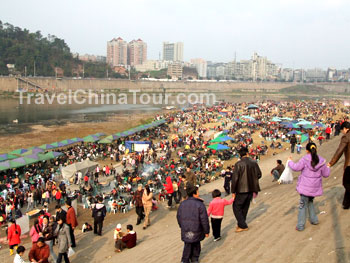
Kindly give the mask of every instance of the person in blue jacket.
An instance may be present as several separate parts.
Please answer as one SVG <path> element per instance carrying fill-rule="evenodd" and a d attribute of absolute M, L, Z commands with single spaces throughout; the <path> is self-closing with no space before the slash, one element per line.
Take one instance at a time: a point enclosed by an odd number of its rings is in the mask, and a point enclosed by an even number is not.
<path fill-rule="evenodd" d="M 198 187 L 188 184 L 186 190 L 188 197 L 188 199 L 182 202 L 179 207 L 177 213 L 177 220 L 179 225 L 181 229 L 181 238 L 184 243 L 183 253 L 181 262 L 186 263 L 192 262 L 193 263 L 198 262 L 201 250 L 200 241 L 209 236 L 210 228 L 206 208 L 203 202 L 199 197 Z"/>

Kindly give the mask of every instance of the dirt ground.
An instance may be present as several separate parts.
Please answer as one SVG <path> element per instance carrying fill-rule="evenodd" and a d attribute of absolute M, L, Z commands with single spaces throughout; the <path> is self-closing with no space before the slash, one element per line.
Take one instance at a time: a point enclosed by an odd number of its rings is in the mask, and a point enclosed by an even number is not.
<path fill-rule="evenodd" d="M 32 131 L 20 134 L 10 134 L 6 136 L 0 136 L 0 153 L 5 153 L 20 148 L 28 148 L 34 146 L 39 146 L 43 144 L 47 144 L 71 138 L 77 137 L 81 138 L 95 133 L 102 132 L 107 136 L 114 133 L 124 131 L 141 124 L 145 121 L 156 116 L 153 114 L 144 113 L 146 114 L 136 114 L 131 117 L 128 115 L 116 115 L 112 117 L 106 122 L 69 123 L 62 125 L 42 126 L 44 125 L 34 125 L 30 126 L 31 130 Z"/>
<path fill-rule="evenodd" d="M 316 226 L 306 223 L 306 228 L 302 233 L 295 230 L 298 209 L 297 208 L 299 197 L 295 189 L 296 180 L 293 184 L 285 185 L 280 185 L 271 182 L 270 170 L 275 164 L 277 158 L 285 162 L 290 154 L 288 150 L 275 156 L 263 159 L 259 164 L 263 172 L 263 177 L 260 181 L 261 191 L 256 199 L 256 203 L 252 203 L 248 215 L 249 232 L 235 233 L 236 220 L 233 215 L 231 206 L 226 206 L 222 229 L 222 240 L 214 243 L 212 235 L 202 242 L 201 262 L 248 262 L 318 262 L 350 262 L 350 222 L 348 218 L 349 210 L 341 209 L 341 203 L 344 192 L 342 185 L 343 160 L 342 159 L 332 168 L 330 177 L 323 180 L 324 195 L 315 199 L 315 204 L 320 224 Z M 180 238 L 180 230 L 176 221 L 176 209 L 168 210 L 163 202 L 158 210 L 151 214 L 151 226 L 145 230 L 141 230 L 143 225 L 135 226 L 136 216 L 134 211 L 124 214 L 108 215 L 104 225 L 103 237 L 96 237 L 90 232 L 84 234 L 76 230 L 77 243 L 76 254 L 71 258 L 73 262 L 166 262 L 180 262 L 183 245 Z M 118 223 L 122 224 L 124 231 L 127 224 L 134 224 L 138 237 L 138 243 L 136 247 L 118 254 L 114 252 L 113 230 Z M 223 190 L 223 180 L 219 179 L 200 188 L 200 194 L 207 206 L 210 201 L 210 192 L 216 188 Z M 322 145 L 319 149 L 319 153 L 329 161 L 338 145 L 340 136 Z M 13 261 L 13 257 L 8 257 L 8 250 L 5 245 L 0 251 L 0 259 L 5 263 Z M 80 226 L 84 223 L 83 218 L 89 219 L 90 211 L 81 209 Z M 298 160 L 302 155 L 293 154 L 293 160 Z M 27 242 L 23 245 L 29 249 L 31 243 Z"/>

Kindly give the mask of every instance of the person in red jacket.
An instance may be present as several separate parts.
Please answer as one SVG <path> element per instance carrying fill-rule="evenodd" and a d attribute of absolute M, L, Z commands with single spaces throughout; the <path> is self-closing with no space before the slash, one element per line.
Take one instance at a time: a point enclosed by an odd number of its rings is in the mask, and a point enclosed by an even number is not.
<path fill-rule="evenodd" d="M 37 242 L 38 243 L 33 244 L 33 245 L 29 253 L 29 258 L 30 262 L 36 262 L 45 263 L 49 263 L 48 259 L 50 255 L 50 253 L 49 246 L 45 243 L 45 239 L 42 237 L 40 237 Z"/>
<path fill-rule="evenodd" d="M 58 206 L 61 202 L 62 194 L 60 190 L 57 190 L 57 191 L 55 196 L 56 200 Z"/>
<path fill-rule="evenodd" d="M 166 207 L 170 208 L 172 206 L 172 202 L 174 191 L 172 181 L 170 176 L 169 175 L 166 179 L 166 184 L 164 184 L 164 188 L 165 188 L 168 200 L 168 206 Z"/>
<path fill-rule="evenodd" d="M 8 242 L 10 250 L 10 255 L 12 255 L 14 254 L 13 249 L 15 248 L 16 250 L 18 246 L 21 242 L 20 238 L 21 234 L 21 228 L 20 226 L 16 224 L 16 220 L 14 219 L 13 218 L 10 222 L 10 225 L 8 229 Z"/>
<path fill-rule="evenodd" d="M 71 241 L 72 245 L 71 247 L 76 247 L 74 232 L 75 227 L 79 226 L 78 225 L 76 214 L 74 209 L 71 205 L 71 200 L 69 199 L 67 199 L 66 204 L 67 211 L 66 220 L 66 224 L 69 226 L 70 230 Z"/>
<path fill-rule="evenodd" d="M 328 126 L 325 131 L 326 135 L 326 140 L 329 140 L 330 139 L 330 135 L 332 131 L 331 127 L 329 126 Z"/>
<path fill-rule="evenodd" d="M 131 225 L 127 225 L 127 234 L 120 239 L 119 238 L 115 244 L 116 250 L 114 251 L 119 252 L 121 252 L 124 248 L 128 248 L 130 249 L 136 246 L 137 239 L 137 235 L 136 232 L 133 231 L 133 226 Z"/>

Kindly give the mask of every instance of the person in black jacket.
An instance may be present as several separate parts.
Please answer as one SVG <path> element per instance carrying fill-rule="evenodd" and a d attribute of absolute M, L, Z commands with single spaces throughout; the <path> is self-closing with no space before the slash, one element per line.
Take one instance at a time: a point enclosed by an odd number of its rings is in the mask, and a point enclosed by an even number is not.
<path fill-rule="evenodd" d="M 259 180 L 262 176 L 261 171 L 257 163 L 249 158 L 248 151 L 247 147 L 242 147 L 239 152 L 241 160 L 236 163 L 232 176 L 231 188 L 232 196 L 235 199 L 233 205 L 233 211 L 237 221 L 238 225 L 235 232 L 239 232 L 248 230 L 248 226 L 246 222 L 246 219 L 250 204 L 253 197 L 253 193 L 257 193 L 260 191 Z"/>
<path fill-rule="evenodd" d="M 199 199 L 198 187 L 188 184 L 186 188 L 188 199 L 184 200 L 180 205 L 177 212 L 177 220 L 179 225 L 181 229 L 181 238 L 184 243 L 183 253 L 181 262 L 186 263 L 193 262 L 198 262 L 201 250 L 200 241 L 209 236 L 209 232 L 210 230 L 208 217 L 205 205 L 201 199 Z"/>
<path fill-rule="evenodd" d="M 225 172 L 224 187 L 226 194 L 227 195 L 231 194 L 230 193 L 230 185 L 232 178 L 232 171 L 228 168 L 230 167 L 228 167 Z"/>
<path fill-rule="evenodd" d="M 56 223 L 61 217 L 64 223 L 66 222 L 66 218 L 67 214 L 66 211 L 63 210 L 61 206 L 62 205 L 56 205 L 55 210 L 56 208 Z"/>
<path fill-rule="evenodd" d="M 296 134 L 293 134 L 290 140 L 291 148 L 291 153 L 294 153 L 295 147 L 295 146 L 297 143 L 297 139 L 295 135 Z"/>
<path fill-rule="evenodd" d="M 98 203 L 96 204 L 95 205 L 92 211 L 92 216 L 94 219 L 94 234 L 100 235 L 101 237 L 102 233 L 103 222 L 106 215 L 106 208 L 104 204 L 103 205 L 103 201 L 102 197 L 99 197 L 98 199 Z"/>

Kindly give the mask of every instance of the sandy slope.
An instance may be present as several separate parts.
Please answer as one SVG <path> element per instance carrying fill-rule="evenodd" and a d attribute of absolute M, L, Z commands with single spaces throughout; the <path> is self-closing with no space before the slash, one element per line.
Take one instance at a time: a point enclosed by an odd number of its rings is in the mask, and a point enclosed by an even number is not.
<path fill-rule="evenodd" d="M 282 159 L 284 163 L 290 154 L 286 152 L 262 161 L 260 165 L 264 175 L 260 182 L 262 190 L 256 200 L 256 204 L 252 204 L 248 216 L 249 231 L 241 233 L 235 233 L 236 220 L 233 215 L 231 206 L 226 207 L 225 216 L 222 227 L 222 240 L 214 244 L 212 236 L 202 242 L 201 262 L 345 262 L 350 262 L 350 223 L 348 219 L 349 210 L 341 210 L 341 203 L 344 191 L 341 184 L 343 159 L 334 167 L 329 178 L 324 180 L 324 195 L 315 199 L 315 205 L 318 213 L 320 224 L 316 226 L 307 223 L 306 228 L 302 233 L 295 230 L 297 215 L 297 208 L 299 197 L 295 190 L 295 185 L 280 185 L 271 182 L 270 170 L 274 165 L 277 158 Z M 151 227 L 146 230 L 142 230 L 142 226 L 136 226 L 139 241 L 137 247 L 130 250 L 126 250 L 119 254 L 114 252 L 113 229 L 117 223 L 122 223 L 125 230 L 127 223 L 136 224 L 135 211 L 130 211 L 130 217 L 105 226 L 103 237 L 96 237 L 91 232 L 86 234 L 79 233 L 77 252 L 73 258 L 72 262 L 180 262 L 183 245 L 180 239 L 180 230 L 176 221 L 176 210 L 169 211 L 162 206 L 159 210 L 151 214 Z M 319 150 L 320 154 L 329 161 L 337 147 L 340 137 L 324 144 Z M 219 180 L 200 188 L 200 193 L 207 205 L 211 199 L 208 193 L 216 188 L 222 189 L 223 181 Z M 302 156 L 294 155 L 294 160 Z M 4 250 L 0 252 L 4 256 Z"/>
<path fill-rule="evenodd" d="M 252 204 L 248 216 L 250 231 L 236 234 L 233 229 L 236 225 L 231 206 L 226 207 L 222 229 L 223 233 L 223 240 L 214 244 L 212 236 L 202 243 L 202 251 L 201 262 L 350 262 L 350 223 L 347 218 L 350 211 L 341 210 L 341 202 L 344 190 L 341 185 L 342 171 L 342 159 L 332 170 L 330 178 L 324 180 L 324 195 L 315 199 L 315 204 L 318 211 L 320 224 L 316 227 L 307 223 L 305 231 L 299 233 L 295 230 L 297 214 L 298 195 L 295 190 L 295 185 L 278 185 L 271 182 L 272 178 L 268 173 L 278 157 L 272 157 L 260 163 L 264 176 L 261 182 L 262 191 L 256 200 L 257 204 Z M 81 237 L 74 262 L 180 262 L 183 244 L 180 239 L 180 230 L 176 221 L 176 210 L 168 212 L 166 208 L 162 208 L 151 215 L 152 226 L 146 230 L 142 230 L 141 226 L 136 227 L 139 242 L 136 248 L 117 254 L 113 253 L 113 235 L 112 229 L 115 225 L 106 226 L 103 237 L 99 238 L 90 233 Z M 339 144 L 339 137 L 325 144 L 319 149 L 322 156 L 329 160 Z M 201 187 L 200 192 L 207 204 L 210 200 L 208 192 L 216 188 L 222 189 L 223 181 L 219 180 L 210 184 Z M 136 218 L 134 214 L 126 221 L 121 222 L 125 228 L 127 223 L 135 224 Z M 285 162 L 289 155 L 289 151 L 277 156 Z M 294 155 L 295 160 L 301 156 Z"/>

